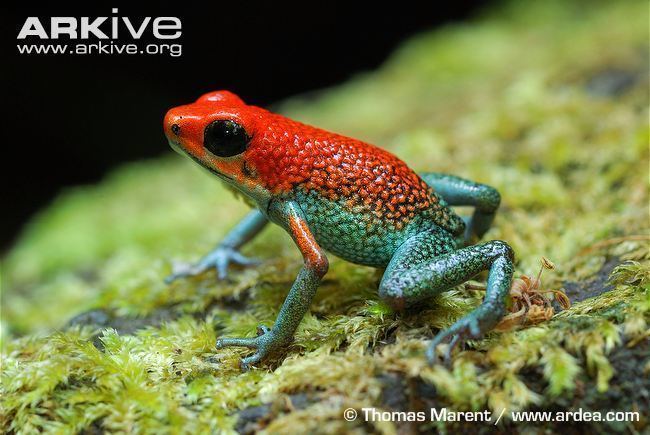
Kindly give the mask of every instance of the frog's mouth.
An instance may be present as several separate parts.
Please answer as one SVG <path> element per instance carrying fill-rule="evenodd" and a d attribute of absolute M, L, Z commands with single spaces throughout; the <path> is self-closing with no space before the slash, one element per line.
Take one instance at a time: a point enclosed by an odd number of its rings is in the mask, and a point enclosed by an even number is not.
<path fill-rule="evenodd" d="M 189 158 L 206 170 L 227 182 L 231 183 L 235 181 L 235 179 L 227 175 L 217 171 L 211 167 L 207 166 L 199 159 L 190 153 L 189 153 L 182 148 L 179 142 L 168 139 L 168 142 L 170 146 L 174 151 L 183 156 Z"/>
<path fill-rule="evenodd" d="M 174 141 L 170 139 L 168 139 L 168 142 L 171 148 L 176 152 L 184 156 L 187 155 L 181 147 L 179 143 Z"/>

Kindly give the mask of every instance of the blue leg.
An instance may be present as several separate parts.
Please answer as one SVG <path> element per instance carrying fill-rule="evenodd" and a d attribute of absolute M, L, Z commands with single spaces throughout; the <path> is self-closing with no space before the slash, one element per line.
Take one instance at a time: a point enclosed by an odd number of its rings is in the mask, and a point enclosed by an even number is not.
<path fill-rule="evenodd" d="M 450 205 L 455 206 L 475 206 L 473 214 L 466 227 L 465 238 L 465 245 L 471 244 L 474 237 L 480 239 L 490 227 L 494 219 L 497 210 L 500 204 L 500 195 L 497 190 L 489 186 L 451 175 L 436 173 L 421 173 L 420 176 L 428 185 Z"/>
<path fill-rule="evenodd" d="M 228 346 L 241 346 L 257 349 L 254 354 L 243 359 L 241 363 L 242 368 L 247 369 L 250 365 L 258 362 L 271 353 L 285 347 L 292 341 L 297 328 L 308 309 L 319 285 L 328 268 L 328 260 L 324 253 L 315 240 L 298 206 L 292 203 L 286 203 L 275 207 L 271 212 L 274 221 L 286 229 L 290 234 L 303 256 L 304 264 L 292 286 L 281 308 L 277 318 L 272 328 L 261 326 L 257 329 L 258 336 L 253 338 L 223 338 L 218 340 L 216 345 L 218 349 Z"/>
<path fill-rule="evenodd" d="M 259 264 L 259 260 L 248 258 L 242 255 L 239 250 L 243 245 L 255 237 L 268 223 L 268 219 L 258 210 L 253 210 L 238 223 L 213 250 L 206 255 L 197 263 L 193 265 L 186 265 L 166 278 L 165 282 L 170 283 L 179 278 L 199 275 L 211 268 L 216 267 L 218 278 L 223 280 L 227 275 L 227 270 L 230 263 L 234 263 L 245 266 Z"/>
<path fill-rule="evenodd" d="M 396 309 L 400 310 L 407 306 L 457 286 L 484 270 L 489 270 L 486 295 L 481 305 L 434 338 L 427 353 L 430 364 L 435 361 L 435 347 L 446 339 L 451 337 L 453 345 L 466 338 L 479 338 L 494 327 L 506 312 L 506 299 L 509 293 L 513 272 L 514 251 L 503 241 L 492 241 L 456 250 L 454 250 L 452 236 L 441 230 L 435 229 L 429 232 L 417 235 L 408 240 L 396 251 L 385 272 L 379 287 L 379 295 Z"/>

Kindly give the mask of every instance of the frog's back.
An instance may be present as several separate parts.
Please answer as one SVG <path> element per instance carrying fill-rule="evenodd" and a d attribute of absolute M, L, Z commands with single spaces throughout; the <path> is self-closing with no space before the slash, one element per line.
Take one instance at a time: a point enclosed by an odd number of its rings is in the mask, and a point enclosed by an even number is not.
<path fill-rule="evenodd" d="M 367 143 L 299 123 L 277 115 L 268 114 L 276 117 L 275 122 L 270 122 L 264 136 L 260 138 L 248 157 L 269 189 L 278 195 L 292 196 L 300 205 L 317 240 L 324 248 L 349 261 L 381 267 L 386 265 L 395 249 L 408 237 L 434 225 L 456 235 L 462 233 L 465 224 L 424 181 L 401 160 L 389 152 Z"/>

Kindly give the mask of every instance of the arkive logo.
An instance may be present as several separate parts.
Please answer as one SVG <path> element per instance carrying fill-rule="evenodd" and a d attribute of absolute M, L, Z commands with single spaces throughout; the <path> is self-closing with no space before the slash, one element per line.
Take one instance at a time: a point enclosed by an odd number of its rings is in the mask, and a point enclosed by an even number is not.
<path fill-rule="evenodd" d="M 182 23 L 179 17 L 147 17 L 136 19 L 117 15 L 119 10 L 113 7 L 111 16 L 89 17 L 50 17 L 49 20 L 33 16 L 26 18 L 17 36 L 17 40 L 21 42 L 17 47 L 20 54 L 168 54 L 174 57 L 181 56 L 182 45 L 161 42 L 178 40 L 182 35 Z M 155 40 L 162 41 L 152 44 L 137 44 L 145 40 Z"/>
<path fill-rule="evenodd" d="M 182 33 L 182 23 L 178 17 L 156 17 L 152 21 L 152 17 L 146 17 L 139 23 L 134 23 L 129 17 L 111 16 L 110 21 L 109 36 L 102 28 L 110 17 L 79 17 L 50 17 L 49 34 L 38 17 L 28 17 L 19 32 L 17 39 L 24 39 L 31 36 L 36 36 L 42 39 L 57 39 L 62 35 L 66 35 L 71 39 L 89 39 L 91 35 L 99 39 L 118 39 L 121 35 L 121 27 L 125 28 L 126 32 L 134 39 L 140 39 L 149 28 L 156 39 L 178 39 Z M 112 8 L 112 14 L 118 13 L 118 8 Z"/>

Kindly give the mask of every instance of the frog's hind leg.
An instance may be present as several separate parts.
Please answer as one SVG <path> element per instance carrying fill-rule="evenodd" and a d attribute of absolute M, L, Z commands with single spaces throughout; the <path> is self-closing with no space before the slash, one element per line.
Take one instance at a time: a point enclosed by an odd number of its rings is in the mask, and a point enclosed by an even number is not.
<path fill-rule="evenodd" d="M 379 295 L 397 310 L 450 289 L 468 280 L 483 270 L 489 270 L 486 295 L 482 304 L 473 311 L 453 324 L 450 328 L 441 332 L 433 339 L 427 354 L 430 363 L 434 363 L 436 346 L 448 338 L 452 339 L 452 347 L 462 338 L 479 338 L 494 327 L 506 312 L 506 299 L 511 285 L 514 254 L 509 245 L 502 241 L 493 241 L 454 250 L 452 236 L 441 230 L 432 230 L 414 236 L 402 244 L 395 253 L 386 269 L 379 287 Z"/>
<path fill-rule="evenodd" d="M 489 229 L 494 219 L 497 210 L 500 204 L 500 193 L 494 188 L 484 184 L 478 183 L 455 176 L 447 174 L 429 172 L 418 175 L 440 196 L 450 205 L 455 206 L 474 206 L 475 208 L 471 218 L 468 220 L 464 237 L 466 245 L 470 244 L 474 236 L 480 239 Z"/>

